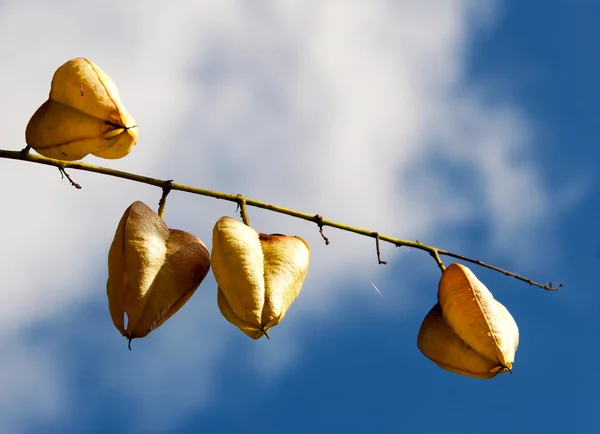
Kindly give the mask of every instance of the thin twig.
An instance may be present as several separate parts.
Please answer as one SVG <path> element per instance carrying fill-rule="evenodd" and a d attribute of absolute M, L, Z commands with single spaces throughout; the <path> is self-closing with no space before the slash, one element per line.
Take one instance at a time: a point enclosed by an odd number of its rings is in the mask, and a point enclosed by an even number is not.
<path fill-rule="evenodd" d="M 167 181 L 130 173 L 92 165 L 80 162 L 71 162 L 51 159 L 20 151 L 0 150 L 0 158 L 5 158 L 30 162 L 57 167 L 64 173 L 74 186 L 78 185 L 71 180 L 64 170 L 65 168 L 97 173 L 138 182 L 163 188 Z M 435 260 L 442 270 L 443 264 L 439 259 L 439 255 L 449 256 L 488 268 L 540 288 L 548 290 L 556 290 L 562 287 L 562 284 L 555 286 L 548 284 L 541 284 L 511 272 L 489 264 L 415 241 L 404 240 L 384 235 L 378 235 L 379 240 L 393 244 L 399 247 L 405 246 L 428 252 Z M 326 244 L 330 243 L 323 233 L 323 227 L 327 226 L 373 238 L 377 238 L 375 231 L 355 227 L 333 221 L 323 219 L 320 215 L 305 213 L 248 198 L 243 198 L 245 205 L 252 206 L 316 223 Z M 224 193 L 174 183 L 170 183 L 170 189 L 175 190 L 240 203 L 240 195 Z"/>
<path fill-rule="evenodd" d="M 387 265 L 387 261 L 383 261 L 381 258 L 380 243 L 379 233 L 375 232 L 372 234 L 375 236 L 376 244 L 376 250 L 378 263 L 381 265 Z"/>
<path fill-rule="evenodd" d="M 316 223 L 317 223 L 319 230 L 319 232 L 321 236 L 325 242 L 326 246 L 330 244 L 329 238 L 324 235 L 323 228 L 324 224 L 324 220 L 322 216 L 318 214 L 315 214 L 313 218 Z"/>
<path fill-rule="evenodd" d="M 437 249 L 439 254 L 451 257 L 475 264 L 495 271 L 514 278 L 529 284 L 530 285 L 540 287 L 544 289 L 551 290 L 557 290 L 563 287 L 562 283 L 554 287 L 551 281 L 546 285 L 540 284 L 529 279 L 523 277 L 517 274 L 495 266 L 484 262 L 480 260 L 474 259 L 461 255 L 450 252 L 441 249 Z"/>
<path fill-rule="evenodd" d="M 81 189 L 83 187 L 82 186 L 74 181 L 66 171 L 64 167 L 60 166 L 58 166 L 59 171 L 61 174 L 61 179 L 64 179 L 65 176 L 70 183 L 70 184 L 77 189 Z"/>

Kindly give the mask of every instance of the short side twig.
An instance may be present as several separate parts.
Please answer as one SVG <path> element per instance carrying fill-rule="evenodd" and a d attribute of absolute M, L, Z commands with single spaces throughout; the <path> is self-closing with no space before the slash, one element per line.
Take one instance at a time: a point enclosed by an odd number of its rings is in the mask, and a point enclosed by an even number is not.
<path fill-rule="evenodd" d="M 380 244 L 380 240 L 379 233 L 375 232 L 373 234 L 374 238 L 375 236 L 376 244 L 376 249 L 378 264 L 383 265 L 387 265 L 387 261 L 383 261 L 381 258 Z"/>
<path fill-rule="evenodd" d="M 65 176 L 70 183 L 70 184 L 77 189 L 81 189 L 83 187 L 82 186 L 74 181 L 66 171 L 64 167 L 58 166 L 59 171 L 61 174 L 61 179 L 64 179 Z"/>
<path fill-rule="evenodd" d="M 316 214 L 313 218 L 314 220 L 317 224 L 319 228 L 319 232 L 321 236 L 325 242 L 326 245 L 329 245 L 330 243 L 329 239 L 324 235 L 323 228 L 324 224 L 323 222 L 324 220 L 322 216 L 318 214 Z"/>

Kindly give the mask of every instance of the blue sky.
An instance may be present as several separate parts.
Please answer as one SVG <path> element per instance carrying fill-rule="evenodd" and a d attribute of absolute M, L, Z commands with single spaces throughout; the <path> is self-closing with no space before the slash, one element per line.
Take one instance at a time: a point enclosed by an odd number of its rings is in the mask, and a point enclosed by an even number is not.
<path fill-rule="evenodd" d="M 415 239 L 493 263 L 539 281 L 563 282 L 566 287 L 553 294 L 475 266 L 470 267 L 512 314 L 521 332 L 513 372 L 484 382 L 441 371 L 416 349 L 416 336 L 423 318 L 435 302 L 440 270 L 426 253 L 383 246 L 387 266 L 377 266 L 372 240 L 326 228 L 332 244 L 325 247 L 314 225 L 250 208 L 250 219 L 256 230 L 300 235 L 311 244 L 311 267 L 302 293 L 269 340 L 252 341 L 224 320 L 217 309 L 215 280 L 210 274 L 183 309 L 147 338 L 134 341 L 132 353 L 110 320 L 105 293 L 107 251 L 122 213 L 135 199 L 156 206 L 159 190 L 93 174 L 70 172 L 83 189 L 75 191 L 50 168 L 3 159 L 0 180 L 4 209 L 0 234 L 0 424 L 2 433 L 167 433 L 364 432 L 393 433 L 600 432 L 597 330 L 599 241 L 595 227 L 598 220 L 598 111 L 600 62 L 595 54 L 600 6 L 590 1 L 520 2 L 417 2 L 262 1 L 182 2 L 169 6 L 159 2 L 56 3 L 5 0 L 0 3 L 0 53 L 4 78 L 0 84 L 5 149 L 22 149 L 27 119 L 46 98 L 53 70 L 72 57 L 84 56 L 100 65 L 118 84 L 123 101 L 140 126 L 139 143 L 129 157 L 116 161 L 89 159 L 91 163 L 252 197 L 407 239 Z M 209 245 L 213 223 L 223 215 L 235 215 L 235 205 L 175 192 L 170 195 L 165 216 L 167 225 L 194 233 Z"/>

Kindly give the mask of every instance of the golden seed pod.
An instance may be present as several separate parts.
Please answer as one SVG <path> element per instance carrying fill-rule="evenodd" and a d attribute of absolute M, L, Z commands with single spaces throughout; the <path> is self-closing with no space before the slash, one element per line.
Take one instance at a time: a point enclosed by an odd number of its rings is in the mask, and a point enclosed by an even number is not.
<path fill-rule="evenodd" d="M 161 325 L 181 308 L 193 294 L 207 274 L 210 267 L 210 256 L 208 250 L 202 241 L 193 235 L 183 231 L 169 228 L 157 214 L 142 202 L 136 200 L 125 212 L 118 225 L 108 256 L 108 270 L 107 293 L 110 313 L 115 327 L 130 340 L 143 337 Z M 123 321 L 127 314 L 127 326 Z"/>
<path fill-rule="evenodd" d="M 129 154 L 135 145 L 138 132 L 137 125 L 122 103 L 115 83 L 95 64 L 85 58 L 77 58 L 68 61 L 56 70 L 52 80 L 49 98 L 33 115 L 26 128 L 26 143 L 40 154 L 46 157 L 70 161 L 82 159 L 89 154 L 108 159 L 119 159 Z"/>
<path fill-rule="evenodd" d="M 510 370 L 518 347 L 519 333 L 516 323 L 505 307 L 495 300 L 493 296 L 483 283 L 479 281 L 469 268 L 459 264 L 453 263 L 443 272 L 438 291 L 438 300 L 445 320 L 450 327 L 463 341 L 477 352 L 486 358 L 494 361 Z"/>
<path fill-rule="evenodd" d="M 260 234 L 250 227 L 230 217 L 223 217 L 218 220 L 213 229 L 212 268 L 218 287 L 217 301 L 220 310 L 224 317 L 251 338 L 256 339 L 266 335 L 270 328 L 280 323 L 289 307 L 299 294 L 308 271 L 310 250 L 304 239 L 294 236 Z"/>
<path fill-rule="evenodd" d="M 496 360 L 491 360 L 478 353 L 460 338 L 445 321 L 439 302 L 430 311 L 425 318 L 420 328 L 417 340 L 417 346 L 422 353 L 440 367 L 451 372 L 471 377 L 486 379 L 492 378 L 501 373 L 508 372 L 507 368 L 503 366 Z"/>

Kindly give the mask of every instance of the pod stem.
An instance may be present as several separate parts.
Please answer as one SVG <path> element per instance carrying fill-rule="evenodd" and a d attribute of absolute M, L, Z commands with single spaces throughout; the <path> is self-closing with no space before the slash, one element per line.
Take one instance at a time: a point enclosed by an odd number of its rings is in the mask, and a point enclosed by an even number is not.
<path fill-rule="evenodd" d="M 242 220 L 245 225 L 250 227 L 250 223 L 246 207 L 246 201 L 244 197 L 240 194 L 238 194 L 237 197 L 237 201 L 238 207 Z"/>
<path fill-rule="evenodd" d="M 437 250 L 432 250 L 431 252 L 430 250 L 430 255 L 433 257 L 436 262 L 442 273 L 444 272 L 446 268 L 439 255 L 439 251 Z"/>
<path fill-rule="evenodd" d="M 158 214 L 161 219 L 163 218 L 166 204 L 166 199 L 172 188 L 171 187 L 173 180 L 167 180 L 162 188 L 162 194 L 160 199 L 159 202 Z"/>
<path fill-rule="evenodd" d="M 245 206 L 251 206 L 286 215 L 316 224 L 326 244 L 329 244 L 329 240 L 323 233 L 323 227 L 327 226 L 341 230 L 373 238 L 377 241 L 390 243 L 398 247 L 407 247 L 417 249 L 429 253 L 435 261 L 438 267 L 443 271 L 445 267 L 439 256 L 447 256 L 484 267 L 514 278 L 533 286 L 552 291 L 560 288 L 564 285 L 542 284 L 521 276 L 515 273 L 478 260 L 416 241 L 410 241 L 379 234 L 378 232 L 324 219 L 321 215 L 301 212 L 260 201 L 244 197 L 240 194 L 230 194 L 178 184 L 168 180 L 162 180 L 131 173 L 88 164 L 81 162 L 74 162 L 52 159 L 32 154 L 27 147 L 21 151 L 0 150 L 0 158 L 17 160 L 58 167 L 62 175 L 66 175 L 65 168 L 97 173 L 163 188 L 163 194 L 166 199 L 165 188 L 169 191 L 174 190 L 230 201 L 238 204 L 243 222 L 247 225 L 250 225 Z M 159 204 L 159 216 L 161 211 Z M 381 261 L 380 255 L 377 260 Z"/>

